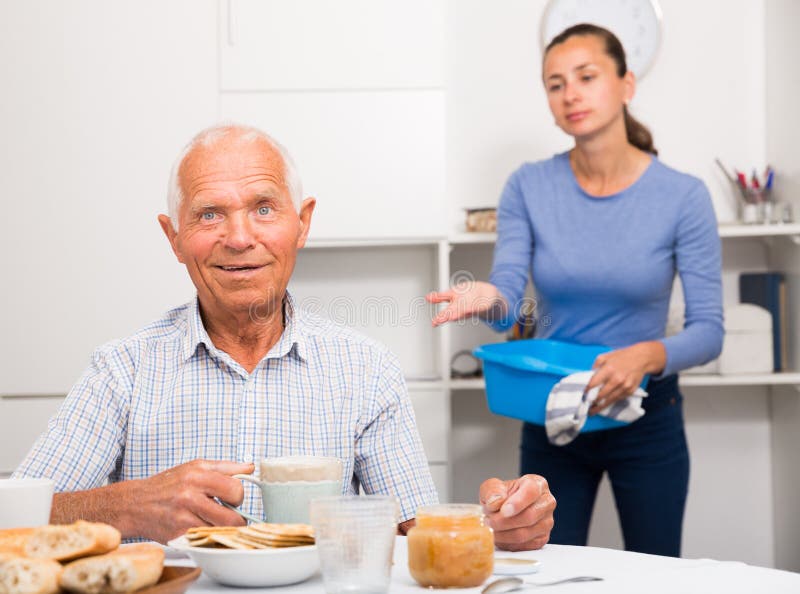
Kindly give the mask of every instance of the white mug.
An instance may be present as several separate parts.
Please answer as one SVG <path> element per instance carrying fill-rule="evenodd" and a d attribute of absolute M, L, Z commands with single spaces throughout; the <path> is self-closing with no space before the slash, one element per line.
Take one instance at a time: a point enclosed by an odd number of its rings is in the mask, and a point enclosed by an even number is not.
<path fill-rule="evenodd" d="M 0 529 L 39 526 L 49 523 L 52 499 L 54 488 L 54 480 L 43 478 L 21 478 L 19 479 L 0 479 Z"/>
<path fill-rule="evenodd" d="M 233 477 L 252 483 L 261 489 L 265 521 L 272 523 L 309 523 L 309 504 L 312 499 L 324 496 L 340 495 L 342 490 L 342 462 L 339 458 L 320 456 L 286 456 L 262 459 L 260 465 L 260 478 L 250 475 L 238 474 Z"/>

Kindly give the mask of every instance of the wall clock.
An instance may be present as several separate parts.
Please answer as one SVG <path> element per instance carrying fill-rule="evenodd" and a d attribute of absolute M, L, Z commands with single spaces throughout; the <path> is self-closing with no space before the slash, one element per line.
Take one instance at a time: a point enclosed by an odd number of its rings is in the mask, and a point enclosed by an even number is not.
<path fill-rule="evenodd" d="M 625 49 L 628 68 L 640 79 L 645 75 L 652 65 L 658 52 L 662 36 L 662 20 L 660 7 L 657 0 L 549 0 L 544 12 L 541 25 L 541 42 L 543 48 L 559 33 L 571 25 L 584 22 L 600 25 L 612 31 L 621 41 Z"/>

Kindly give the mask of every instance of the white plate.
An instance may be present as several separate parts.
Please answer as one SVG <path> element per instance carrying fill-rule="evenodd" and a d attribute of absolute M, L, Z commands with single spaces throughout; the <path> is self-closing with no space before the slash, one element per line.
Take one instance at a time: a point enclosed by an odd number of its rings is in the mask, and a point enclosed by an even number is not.
<path fill-rule="evenodd" d="M 538 572 L 540 567 L 540 561 L 533 559 L 528 559 L 521 557 L 513 557 L 505 554 L 494 558 L 494 565 L 493 574 L 500 575 L 514 575 L 529 574 Z"/>
<path fill-rule="evenodd" d="M 252 550 L 241 550 L 194 547 L 189 544 L 184 535 L 167 543 L 171 547 L 189 554 L 198 566 L 213 580 L 225 585 L 251 587 L 258 587 L 287 585 L 303 581 L 312 576 L 319 569 L 319 560 L 316 545 L 293 547 Z"/>

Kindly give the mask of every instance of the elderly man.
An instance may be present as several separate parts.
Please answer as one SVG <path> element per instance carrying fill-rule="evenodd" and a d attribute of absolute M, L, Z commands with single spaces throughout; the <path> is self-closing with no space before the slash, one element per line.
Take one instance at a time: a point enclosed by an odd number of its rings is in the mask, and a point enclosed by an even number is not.
<path fill-rule="evenodd" d="M 240 126 L 218 126 L 199 133 L 184 150 L 173 169 L 169 197 L 169 214 L 158 219 L 178 260 L 185 265 L 197 291 L 197 298 L 126 339 L 103 345 L 14 476 L 51 476 L 57 484 L 51 520 L 66 523 L 79 518 L 112 523 L 127 537 L 142 537 L 164 542 L 197 525 L 239 525 L 243 520 L 216 500 L 261 514 L 261 498 L 231 475 L 254 472 L 252 461 L 265 457 L 292 454 L 331 455 L 343 460 L 350 494 L 361 486 L 365 492 L 395 494 L 401 502 L 401 533 L 412 525 L 416 507 L 437 501 L 400 369 L 394 356 L 382 345 L 300 309 L 286 291 L 298 250 L 305 245 L 315 204 L 313 197 L 301 201 L 300 182 L 288 153 L 262 131 Z M 488 480 L 481 487 L 480 497 L 495 529 L 497 543 L 510 549 L 539 548 L 548 540 L 555 502 L 542 477 L 526 476 L 512 481 Z"/>

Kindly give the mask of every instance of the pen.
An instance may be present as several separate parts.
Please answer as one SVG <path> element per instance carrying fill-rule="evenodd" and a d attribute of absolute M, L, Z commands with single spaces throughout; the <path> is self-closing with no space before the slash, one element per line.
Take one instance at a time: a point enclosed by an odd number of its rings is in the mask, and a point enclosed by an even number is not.
<path fill-rule="evenodd" d="M 755 190 L 756 189 L 760 188 L 760 186 L 756 171 L 754 168 L 752 173 L 751 180 L 752 186 Z"/>
<path fill-rule="evenodd" d="M 736 179 L 732 176 L 722 163 L 719 158 L 715 158 L 715 161 L 718 166 L 722 171 L 726 177 L 730 182 L 735 184 L 736 183 Z"/>
<path fill-rule="evenodd" d="M 747 184 L 745 175 L 744 173 L 737 170 L 736 173 L 740 187 L 743 189 L 747 189 Z"/>

